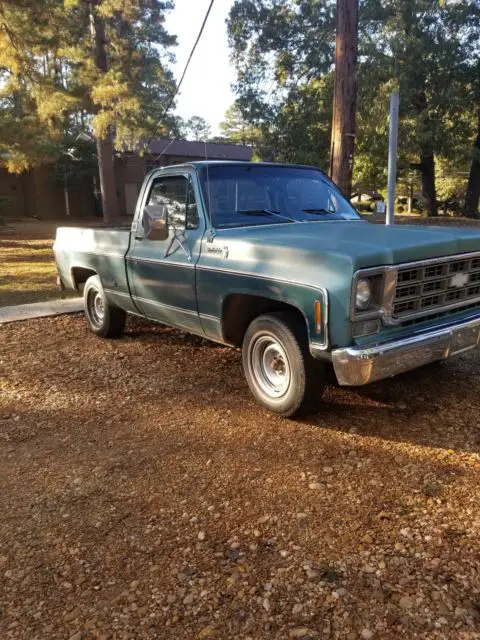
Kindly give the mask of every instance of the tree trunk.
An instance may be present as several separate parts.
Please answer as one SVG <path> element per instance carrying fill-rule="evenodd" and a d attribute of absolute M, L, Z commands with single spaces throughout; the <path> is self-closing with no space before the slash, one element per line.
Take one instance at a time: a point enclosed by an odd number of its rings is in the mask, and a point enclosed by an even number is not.
<path fill-rule="evenodd" d="M 477 137 L 473 147 L 472 161 L 471 166 L 466 194 L 464 211 L 466 216 L 474 218 L 479 218 L 480 184 L 480 109 L 479 111 Z"/>
<path fill-rule="evenodd" d="M 109 130 L 105 138 L 96 137 L 97 152 L 103 215 L 105 221 L 109 222 L 119 217 L 119 207 L 116 186 L 114 162 L 114 149 L 112 140 L 111 131 Z M 103 73 L 108 72 L 108 63 L 106 47 L 107 43 L 106 39 L 104 19 L 93 12 L 93 5 L 97 3 L 93 0 L 88 0 L 90 15 L 90 25 L 93 47 L 93 55 L 95 66 Z"/>
<path fill-rule="evenodd" d="M 336 36 L 335 77 L 332 128 L 331 161 L 330 175 L 332 179 L 348 198 L 351 194 L 354 150 L 355 146 L 355 127 L 357 80 L 356 74 L 357 58 L 358 23 L 358 0 L 337 0 L 336 17 Z"/>
<path fill-rule="evenodd" d="M 419 166 L 422 182 L 422 194 L 425 200 L 428 213 L 428 215 L 434 217 L 438 216 L 438 213 L 436 197 L 435 174 L 435 169 L 434 154 L 430 152 L 422 154 Z"/>
<path fill-rule="evenodd" d="M 113 144 L 110 138 L 97 138 L 96 141 L 100 182 L 100 187 L 102 203 L 102 210 L 104 221 L 109 222 L 118 218 L 119 214 L 118 198 L 116 186 L 116 181 L 114 165 Z"/>
<path fill-rule="evenodd" d="M 32 171 L 28 170 L 23 172 L 19 177 L 21 187 L 23 206 L 23 215 L 28 218 L 36 213 L 36 211 L 32 211 L 32 203 L 31 194 L 33 183 L 31 179 L 31 175 Z M 34 195 L 33 201 L 35 202 L 36 199 Z"/>

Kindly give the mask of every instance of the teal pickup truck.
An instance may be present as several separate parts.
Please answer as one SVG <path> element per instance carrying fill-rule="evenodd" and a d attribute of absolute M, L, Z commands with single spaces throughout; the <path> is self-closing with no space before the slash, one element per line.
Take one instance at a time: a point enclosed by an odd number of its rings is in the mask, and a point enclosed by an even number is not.
<path fill-rule="evenodd" d="M 226 344 L 242 348 L 244 372 L 254 397 L 271 411 L 287 417 L 306 409 L 320 396 L 328 365 L 332 365 L 340 385 L 361 385 L 460 353 L 480 344 L 480 232 L 473 229 L 424 226 L 384 226 L 366 223 L 323 172 L 313 167 L 274 164 L 225 162 L 195 162 L 153 170 L 146 178 L 140 193 L 132 225 L 124 228 L 59 228 L 54 246 L 60 285 L 78 290 L 83 287 L 86 317 L 91 331 L 102 337 L 117 337 L 122 333 L 128 312 Z"/>

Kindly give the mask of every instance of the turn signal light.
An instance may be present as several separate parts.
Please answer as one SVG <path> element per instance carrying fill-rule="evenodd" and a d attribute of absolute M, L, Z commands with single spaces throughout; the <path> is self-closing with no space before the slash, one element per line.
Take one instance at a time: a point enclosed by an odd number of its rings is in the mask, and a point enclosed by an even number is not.
<path fill-rule="evenodd" d="M 322 333 L 322 317 L 321 302 L 317 299 L 314 304 L 315 327 L 315 331 L 318 335 Z"/>

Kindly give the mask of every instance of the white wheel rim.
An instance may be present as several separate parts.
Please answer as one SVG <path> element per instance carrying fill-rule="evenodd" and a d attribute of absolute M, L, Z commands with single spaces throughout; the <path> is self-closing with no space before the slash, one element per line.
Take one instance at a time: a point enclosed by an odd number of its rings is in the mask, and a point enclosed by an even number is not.
<path fill-rule="evenodd" d="M 99 291 L 92 289 L 88 293 L 87 305 L 90 318 L 94 325 L 101 326 L 104 320 L 105 316 L 105 308 L 104 304 L 103 299 Z"/>
<path fill-rule="evenodd" d="M 271 335 L 262 335 L 253 340 L 250 349 L 250 366 L 253 377 L 256 383 L 263 393 L 273 399 L 278 399 L 284 396 L 290 387 L 291 381 L 291 371 L 289 361 L 285 350 L 279 341 Z"/>
<path fill-rule="evenodd" d="M 94 300 L 94 310 L 96 315 L 99 320 L 103 320 L 105 312 L 104 305 L 102 298 L 98 292 L 97 293 Z"/>

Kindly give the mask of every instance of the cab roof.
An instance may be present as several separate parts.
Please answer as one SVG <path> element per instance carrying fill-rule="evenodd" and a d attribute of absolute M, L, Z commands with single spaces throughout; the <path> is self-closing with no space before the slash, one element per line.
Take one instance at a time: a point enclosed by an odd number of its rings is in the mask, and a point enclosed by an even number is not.
<path fill-rule="evenodd" d="M 312 169 L 325 173 L 319 167 L 312 165 L 306 165 L 285 163 L 267 162 L 235 161 L 236 160 L 200 160 L 196 161 L 186 162 L 173 165 L 167 165 L 157 168 L 160 169 L 177 169 L 189 167 L 192 167 L 198 170 L 208 166 L 251 166 L 255 167 L 262 166 L 274 167 L 291 168 Z"/>

